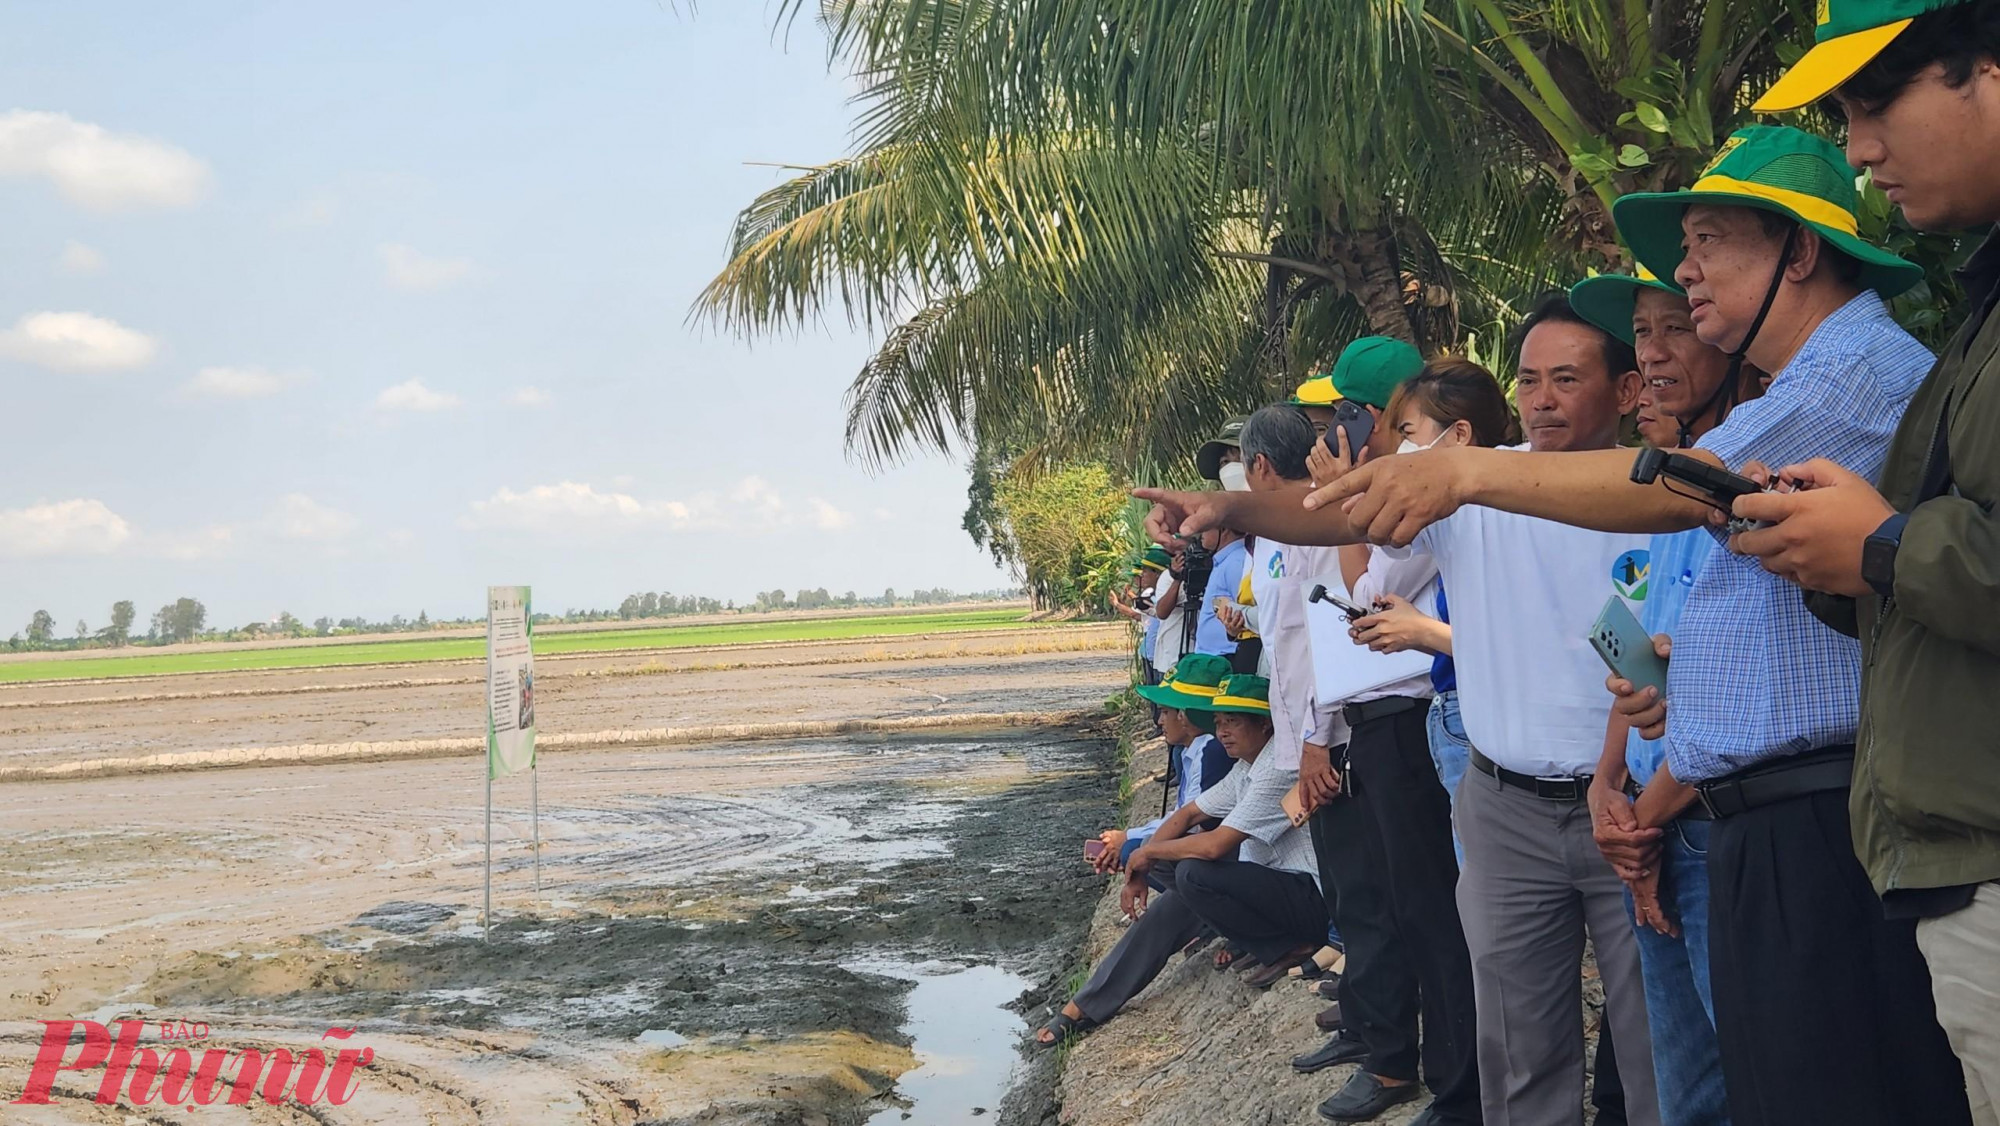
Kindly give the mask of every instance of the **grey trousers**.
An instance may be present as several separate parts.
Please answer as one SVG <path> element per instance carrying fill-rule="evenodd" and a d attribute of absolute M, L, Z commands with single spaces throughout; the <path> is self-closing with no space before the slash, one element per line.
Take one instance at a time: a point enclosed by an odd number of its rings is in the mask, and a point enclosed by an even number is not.
<path fill-rule="evenodd" d="M 2000 1020 L 2000 884 L 1988 883 L 1979 888 L 1972 904 L 1949 915 L 1919 921 L 1916 930 L 1917 941 L 1931 970 L 1938 1019 L 1963 1067 L 1973 1120 L 1976 1126 L 2000 1126 Z"/>
<path fill-rule="evenodd" d="M 1192 941 L 1201 928 L 1201 920 L 1178 893 L 1169 891 L 1152 896 L 1147 906 L 1097 966 L 1086 983 L 1072 999 L 1080 1011 L 1093 1022 L 1104 1023 L 1156 977 L 1174 953 Z"/>
<path fill-rule="evenodd" d="M 1466 858 L 1456 891 L 1471 962 L 1477 1009 L 1475 1037 L 1485 1126 L 1582 1126 L 1585 1048 L 1581 1009 L 1581 966 L 1587 931 L 1604 985 L 1629 1120 L 1634 1126 L 1661 1126 L 1638 947 L 1626 909 L 1622 883 L 1597 849 L 1586 804 L 1548 801 L 1502 785 L 1485 773 L 1469 769 L 1461 784 L 1454 815 Z"/>

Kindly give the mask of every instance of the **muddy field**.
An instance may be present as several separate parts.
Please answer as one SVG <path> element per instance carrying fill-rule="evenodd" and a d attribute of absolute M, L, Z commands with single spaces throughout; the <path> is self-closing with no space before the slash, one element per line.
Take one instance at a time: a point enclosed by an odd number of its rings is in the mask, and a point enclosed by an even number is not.
<path fill-rule="evenodd" d="M 0 786 L 0 1122 L 308 1121 L 350 1123 L 988 1122 L 1039 1118 L 1035 1066 L 1021 1066 L 1022 1017 L 1067 973 L 1101 886 L 1075 860 L 1076 841 L 1112 818 L 1116 788 L 1110 739 L 1100 723 L 1069 726 L 550 754 L 540 774 L 542 893 L 535 894 L 526 778 L 495 787 L 495 921 L 489 941 L 478 924 L 484 835 L 478 758 L 201 771 Z M 549 664 L 539 705 L 546 730 L 1091 707 L 1124 683 L 1121 654 L 1084 643 L 1040 653 L 1003 639 L 791 647 L 683 662 L 768 666 L 677 670 L 646 656 Z M 410 683 L 412 671 L 359 669 L 176 678 L 0 691 L 0 759 L 18 762 L 205 747 L 456 734 L 480 717 L 478 685 Z M 159 1048 L 159 1022 L 205 1021 L 215 1047 L 310 1046 L 337 1025 L 376 1053 L 351 1102 L 339 1107 L 102 1107 L 91 1104 L 99 1073 L 78 1073 L 52 1106 L 15 1106 L 47 1020 L 147 1018 L 146 1046 Z"/>

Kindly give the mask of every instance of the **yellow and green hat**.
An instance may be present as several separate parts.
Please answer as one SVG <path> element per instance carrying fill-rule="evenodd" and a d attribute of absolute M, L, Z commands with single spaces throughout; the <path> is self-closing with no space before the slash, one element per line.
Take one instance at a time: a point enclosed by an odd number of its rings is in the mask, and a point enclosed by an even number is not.
<path fill-rule="evenodd" d="M 1787 126 L 1753 126 L 1734 132 L 1692 187 L 1673 192 L 1628 194 L 1615 201 L 1612 213 L 1620 233 L 1640 263 L 1659 278 L 1672 278 L 1684 257 L 1681 217 L 1689 206 L 1700 204 L 1751 207 L 1785 216 L 1817 232 L 1832 248 L 1860 262 L 1859 283 L 1888 300 L 1923 280 L 1922 268 L 1859 238 L 1855 178 L 1840 149 L 1825 139 Z"/>
<path fill-rule="evenodd" d="M 1149 546 L 1145 550 L 1139 560 L 1134 567 L 1134 574 L 1149 568 L 1164 571 L 1168 569 L 1172 561 L 1172 557 L 1164 548 L 1157 546 Z"/>
<path fill-rule="evenodd" d="M 1264 677 L 1251 674 L 1233 674 L 1223 680 L 1215 696 L 1198 709 L 1221 713 L 1249 714 L 1267 716 L 1271 714 L 1269 699 L 1269 681 Z"/>
<path fill-rule="evenodd" d="M 1384 410 L 1397 386 L 1421 371 L 1424 365 L 1421 353 L 1409 342 L 1385 336 L 1366 336 L 1354 340 L 1343 349 L 1329 377 L 1337 396 Z"/>
<path fill-rule="evenodd" d="M 1634 275 L 1598 274 L 1580 281 L 1569 290 L 1570 305 L 1579 316 L 1628 344 L 1634 343 L 1633 316 L 1638 290 L 1649 289 L 1684 296 L 1684 291 L 1677 285 L 1660 279 L 1640 264 Z"/>
<path fill-rule="evenodd" d="M 1231 667 L 1226 657 L 1209 654 L 1190 654 L 1181 658 L 1158 685 L 1135 687 L 1136 693 L 1145 699 L 1162 707 L 1190 710 L 1208 710 L 1208 705 L 1218 695 L 1219 687 L 1230 677 Z"/>
<path fill-rule="evenodd" d="M 1908 27 L 1915 17 L 1968 0 L 1817 0 L 1814 46 L 1753 105 L 1755 112 L 1772 113 L 1796 109 L 1823 98 L 1860 71 Z"/>
<path fill-rule="evenodd" d="M 1290 404 L 1299 406 L 1330 407 L 1342 399 L 1340 392 L 1335 388 L 1331 374 L 1327 374 L 1311 378 L 1300 384 L 1288 400 Z"/>

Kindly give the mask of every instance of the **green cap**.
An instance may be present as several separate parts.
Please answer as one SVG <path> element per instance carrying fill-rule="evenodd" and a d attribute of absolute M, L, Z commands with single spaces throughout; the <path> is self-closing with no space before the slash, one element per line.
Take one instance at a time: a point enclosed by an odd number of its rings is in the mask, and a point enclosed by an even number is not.
<path fill-rule="evenodd" d="M 1266 678 L 1250 674 L 1232 674 L 1222 681 L 1213 697 L 1202 702 L 1196 710 L 1270 716 L 1269 692 L 1269 682 Z"/>
<path fill-rule="evenodd" d="M 1861 239 L 1858 234 L 1858 194 L 1853 173 L 1840 149 L 1821 137 L 1785 126 L 1753 126 L 1734 132 L 1692 187 L 1675 192 L 1627 194 L 1614 202 L 1613 214 L 1617 227 L 1639 262 L 1659 278 L 1672 278 L 1684 257 L 1681 217 L 1689 206 L 1703 204 L 1756 208 L 1785 216 L 1815 231 L 1834 249 L 1860 262 L 1859 283 L 1888 300 L 1923 280 L 1922 268 Z"/>
<path fill-rule="evenodd" d="M 1158 685 L 1136 687 L 1135 691 L 1143 698 L 1160 706 L 1186 710 L 1206 710 L 1219 691 L 1219 686 L 1230 676 L 1231 668 L 1227 658 L 1210 654 L 1189 654 L 1180 659 Z"/>
<path fill-rule="evenodd" d="M 1168 569 L 1172 561 L 1172 555 L 1162 547 L 1156 545 L 1147 547 L 1134 570 L 1151 568 L 1164 571 Z"/>
<path fill-rule="evenodd" d="M 1397 386 L 1423 369 L 1424 361 L 1416 348 L 1407 342 L 1384 336 L 1370 336 L 1356 339 L 1343 350 L 1331 373 L 1332 384 L 1340 397 L 1384 409 Z"/>
<path fill-rule="evenodd" d="M 1642 265 L 1637 267 L 1635 276 L 1612 274 L 1599 274 L 1576 283 L 1569 291 L 1570 306 L 1579 316 L 1628 344 L 1634 343 L 1633 316 L 1637 294 L 1640 289 L 1652 289 L 1684 297 L 1684 291 L 1679 286 L 1660 280 Z"/>
<path fill-rule="evenodd" d="M 1248 416 L 1232 416 L 1225 422 L 1216 436 L 1201 446 L 1197 452 L 1197 467 L 1202 477 L 1209 480 L 1219 480 L 1219 472 L 1224 454 L 1231 449 L 1240 449 L 1240 435 Z"/>
<path fill-rule="evenodd" d="M 1861 70 L 1907 28 L 1914 17 L 1970 0 L 1818 0 L 1816 10 L 1815 45 L 1752 106 L 1756 112 L 1773 113 L 1799 108 L 1827 96 Z"/>

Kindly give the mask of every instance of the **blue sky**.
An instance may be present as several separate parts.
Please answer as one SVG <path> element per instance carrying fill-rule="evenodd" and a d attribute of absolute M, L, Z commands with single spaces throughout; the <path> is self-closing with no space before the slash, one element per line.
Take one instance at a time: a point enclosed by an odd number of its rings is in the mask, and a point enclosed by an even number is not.
<path fill-rule="evenodd" d="M 1008 582 L 958 529 L 966 479 L 955 459 L 925 458 L 872 477 L 843 456 L 841 395 L 870 345 L 837 317 L 829 330 L 751 345 L 685 319 L 692 298 L 720 266 L 733 214 L 781 174 L 752 162 L 820 162 L 847 150 L 851 112 L 816 29 L 803 21 L 779 37 L 764 3 L 704 4 L 694 15 L 644 0 L 578 4 L 237 4 L 12 5 L 0 50 L 0 209 L 0 383 L 7 405 L 0 507 L 0 636 L 48 608 L 67 634 L 79 617 L 102 626 L 113 599 L 134 598 L 142 617 L 181 594 L 201 598 L 220 624 L 296 615 L 477 615 L 487 583 L 532 582 L 540 608 L 607 606 L 643 588 L 742 599 L 769 587 L 984 589 Z"/>

